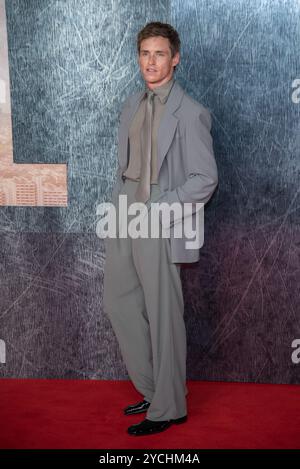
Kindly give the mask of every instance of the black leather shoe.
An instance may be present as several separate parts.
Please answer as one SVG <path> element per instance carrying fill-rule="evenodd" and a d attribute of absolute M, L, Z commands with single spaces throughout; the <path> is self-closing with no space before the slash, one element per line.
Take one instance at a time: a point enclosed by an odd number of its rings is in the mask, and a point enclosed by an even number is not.
<path fill-rule="evenodd" d="M 149 407 L 151 403 L 145 400 L 142 401 L 136 404 L 127 406 L 124 410 L 124 414 L 127 415 L 129 415 L 139 413 L 146 412 Z"/>
<path fill-rule="evenodd" d="M 178 424 L 186 422 L 187 418 L 187 414 L 185 416 L 177 419 L 173 419 L 162 421 L 153 421 L 148 419 L 144 419 L 143 421 L 138 424 L 133 425 L 127 428 L 127 432 L 131 435 L 137 436 L 151 434 L 161 432 L 167 429 L 173 424 Z"/>

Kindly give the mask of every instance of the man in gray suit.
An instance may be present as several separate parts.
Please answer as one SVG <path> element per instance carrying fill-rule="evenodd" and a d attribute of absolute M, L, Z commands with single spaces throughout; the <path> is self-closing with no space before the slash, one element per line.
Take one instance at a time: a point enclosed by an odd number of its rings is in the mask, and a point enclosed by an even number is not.
<path fill-rule="evenodd" d="M 145 419 L 127 429 L 130 435 L 144 435 L 164 431 L 173 424 L 179 424 L 187 421 L 186 388 L 186 333 L 184 319 L 184 305 L 180 274 L 180 263 L 196 262 L 199 258 L 199 247 L 192 249 L 188 247 L 185 231 L 181 238 L 174 235 L 176 220 L 174 213 L 168 219 L 160 218 L 161 224 L 169 228 L 170 237 L 129 237 L 105 238 L 106 258 L 104 273 L 104 309 L 110 320 L 118 341 L 130 377 L 136 389 L 144 396 L 143 400 L 124 409 L 125 416 L 147 411 Z M 169 24 L 154 22 L 147 24 L 139 33 L 137 38 L 138 58 L 141 73 L 145 81 L 145 89 L 130 96 L 125 101 L 120 118 L 117 180 L 111 197 L 118 217 L 121 206 L 119 195 L 126 196 L 128 205 L 138 202 L 146 203 L 149 227 L 152 222 L 153 201 L 171 207 L 175 201 L 182 206 L 192 204 L 192 218 L 194 222 L 197 214 L 194 206 L 198 203 L 206 203 L 211 197 L 218 183 L 218 176 L 211 135 L 211 116 L 209 110 L 186 93 L 174 77 L 174 72 L 179 61 L 180 40 L 177 31 Z"/>

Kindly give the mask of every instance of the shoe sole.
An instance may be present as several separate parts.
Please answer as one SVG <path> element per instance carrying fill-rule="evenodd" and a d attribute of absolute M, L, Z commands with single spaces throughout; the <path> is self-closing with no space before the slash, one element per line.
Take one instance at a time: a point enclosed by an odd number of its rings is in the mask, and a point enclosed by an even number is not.
<path fill-rule="evenodd" d="M 187 415 L 177 419 L 172 419 L 166 427 L 162 430 L 154 430 L 150 432 L 132 433 L 127 430 L 128 434 L 129 434 L 132 436 L 145 436 L 150 435 L 156 433 L 160 433 L 164 431 L 169 428 L 172 424 L 179 424 L 183 423 L 187 421 Z"/>
<path fill-rule="evenodd" d="M 136 411 L 124 412 L 124 415 L 129 415 L 142 413 L 147 412 L 147 409 L 142 410 Z"/>

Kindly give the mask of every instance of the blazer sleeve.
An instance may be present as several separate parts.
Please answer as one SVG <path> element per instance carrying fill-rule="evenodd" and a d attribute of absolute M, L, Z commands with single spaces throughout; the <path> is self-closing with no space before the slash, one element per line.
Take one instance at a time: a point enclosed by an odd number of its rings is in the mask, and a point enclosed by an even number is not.
<path fill-rule="evenodd" d="M 205 204 L 210 199 L 218 184 L 218 171 L 214 155 L 213 144 L 211 133 L 211 115 L 208 109 L 204 108 L 198 113 L 193 115 L 186 124 L 185 154 L 187 171 L 187 178 L 184 184 L 170 191 L 165 192 L 160 202 L 167 202 L 171 204 L 174 202 L 200 202 Z"/>

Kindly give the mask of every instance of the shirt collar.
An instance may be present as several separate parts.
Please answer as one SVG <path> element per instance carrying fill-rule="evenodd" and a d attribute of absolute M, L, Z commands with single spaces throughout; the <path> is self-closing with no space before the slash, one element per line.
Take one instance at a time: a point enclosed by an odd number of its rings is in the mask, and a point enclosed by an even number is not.
<path fill-rule="evenodd" d="M 172 87 L 175 80 L 173 76 L 169 81 L 157 87 L 156 87 L 152 90 L 149 89 L 147 85 L 146 84 L 145 93 L 145 97 L 146 97 L 149 91 L 153 91 L 154 95 L 157 95 L 159 98 L 162 104 L 165 104 L 167 100 Z"/>

